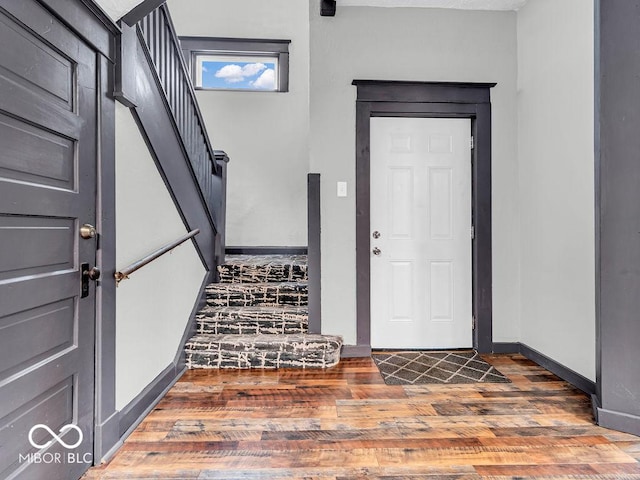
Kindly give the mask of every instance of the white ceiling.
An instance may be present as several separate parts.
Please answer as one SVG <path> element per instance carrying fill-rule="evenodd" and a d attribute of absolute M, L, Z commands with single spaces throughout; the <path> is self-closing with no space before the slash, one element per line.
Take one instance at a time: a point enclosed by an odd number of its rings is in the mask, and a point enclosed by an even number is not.
<path fill-rule="evenodd" d="M 523 6 L 527 0 L 337 0 L 337 6 L 365 6 L 388 7 L 418 7 L 441 8 L 476 10 L 517 10 Z"/>
<path fill-rule="evenodd" d="M 387 7 L 419 7 L 442 8 L 477 10 L 517 10 L 523 6 L 527 0 L 337 0 L 337 6 L 364 6 Z M 143 0 L 96 0 L 109 16 L 115 20 L 119 19 L 137 5 Z"/>
<path fill-rule="evenodd" d="M 113 20 L 117 20 L 127 13 L 136 6 L 144 0 L 95 0 L 101 7 Z"/>

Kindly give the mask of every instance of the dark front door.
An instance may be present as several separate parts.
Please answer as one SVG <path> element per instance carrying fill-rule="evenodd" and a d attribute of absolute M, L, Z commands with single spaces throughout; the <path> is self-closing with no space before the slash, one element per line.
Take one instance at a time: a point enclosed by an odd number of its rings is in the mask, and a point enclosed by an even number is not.
<path fill-rule="evenodd" d="M 94 382 L 95 286 L 91 280 L 84 297 L 81 288 L 83 263 L 94 268 L 96 255 L 96 238 L 82 238 L 79 232 L 83 224 L 96 225 L 96 119 L 97 107 L 96 53 L 35 0 L 0 0 L 0 478 L 51 479 L 78 479 L 92 462 L 93 442 Z"/>

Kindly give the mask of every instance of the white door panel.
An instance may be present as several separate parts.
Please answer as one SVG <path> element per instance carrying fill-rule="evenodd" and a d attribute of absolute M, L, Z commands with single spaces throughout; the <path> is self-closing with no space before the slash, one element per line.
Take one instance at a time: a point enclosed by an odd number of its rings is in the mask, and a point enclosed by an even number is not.
<path fill-rule="evenodd" d="M 468 348 L 472 346 L 471 178 L 470 119 L 388 118 L 371 118 L 371 231 L 380 232 L 380 238 L 371 237 L 371 343 L 373 348 Z M 375 248 L 380 250 L 379 256 L 374 254 Z"/>

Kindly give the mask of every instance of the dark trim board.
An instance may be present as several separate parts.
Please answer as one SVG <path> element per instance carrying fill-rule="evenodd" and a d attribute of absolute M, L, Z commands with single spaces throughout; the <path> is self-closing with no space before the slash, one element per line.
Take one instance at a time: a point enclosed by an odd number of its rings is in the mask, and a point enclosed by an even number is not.
<path fill-rule="evenodd" d="M 115 80 L 114 95 L 117 100 L 124 105 L 130 108 L 135 108 L 137 104 L 136 94 L 137 82 L 136 76 L 130 73 L 136 71 L 138 61 L 136 52 L 138 39 L 136 28 L 121 23 L 122 34 L 118 36 L 116 44 L 118 58 L 115 67 Z"/>
<path fill-rule="evenodd" d="M 307 203 L 308 209 L 308 230 L 307 234 L 308 242 L 308 314 L 309 333 L 321 333 L 321 178 L 320 174 L 314 173 L 308 173 L 308 199 Z"/>
<path fill-rule="evenodd" d="M 219 185 L 220 189 L 219 196 L 221 202 L 219 207 L 219 211 L 217 219 L 218 230 L 215 241 L 216 250 L 215 251 L 215 257 L 216 265 L 220 265 L 224 263 L 226 239 L 227 194 L 227 185 L 229 156 L 223 150 L 214 150 L 214 157 L 220 173 L 220 177 L 221 181 Z M 218 273 L 216 270 L 214 281 L 219 281 Z"/>
<path fill-rule="evenodd" d="M 595 411 L 597 412 L 595 416 L 597 420 L 598 425 L 603 427 L 628 433 L 638 436 L 640 433 L 640 416 L 628 414 L 622 412 L 609 410 L 596 406 Z"/>
<path fill-rule="evenodd" d="M 490 89 L 496 86 L 496 83 L 439 82 L 398 81 L 366 80 L 355 79 L 352 84 L 358 86 L 358 93 L 357 100 L 361 101 L 382 102 L 393 102 L 412 103 L 477 104 L 490 103 Z"/>
<path fill-rule="evenodd" d="M 308 255 L 308 248 L 305 246 L 230 246 L 225 248 L 225 253 L 228 255 L 303 255 Z"/>
<path fill-rule="evenodd" d="M 356 358 L 371 357 L 372 348 L 368 345 L 343 345 L 341 353 L 341 357 L 346 358 Z"/>
<path fill-rule="evenodd" d="M 146 416 L 160 401 L 168 391 L 179 379 L 186 370 L 186 367 L 179 368 L 172 362 L 137 396 L 125 407 L 120 411 L 119 426 L 119 433 L 122 441 L 139 425 Z"/>
<path fill-rule="evenodd" d="M 520 343 L 520 353 L 527 358 L 533 361 L 547 370 L 548 370 L 577 388 L 590 395 L 596 391 L 596 387 L 595 383 L 578 373 L 559 363 L 551 358 L 532 348 L 525 344 Z"/>
<path fill-rule="evenodd" d="M 145 17 L 154 10 L 158 8 L 166 2 L 166 0 L 144 0 L 125 15 L 122 17 L 122 21 L 129 26 L 133 26 Z"/>
<path fill-rule="evenodd" d="M 475 238 L 472 243 L 473 311 L 477 326 L 473 334 L 474 348 L 484 354 L 492 351 L 492 261 L 491 182 L 491 115 L 490 90 L 496 83 L 420 82 L 354 80 L 353 85 L 357 86 L 356 115 L 356 241 L 357 345 L 370 345 L 370 128 L 370 117 L 422 117 L 445 118 L 471 118 L 475 147 L 472 151 L 472 210 Z"/>
<path fill-rule="evenodd" d="M 600 123 L 601 101 L 601 82 L 599 74 L 601 59 L 601 55 L 599 46 L 601 35 L 600 20 L 600 0 L 594 0 L 594 64 L 595 68 L 594 83 L 594 194 L 595 206 L 594 210 L 595 256 L 595 305 L 596 327 L 596 369 L 597 387 L 596 398 L 599 405 L 602 394 L 602 367 L 602 343 L 601 338 L 602 332 L 601 323 L 601 269 L 599 260 L 601 249 L 600 241 L 601 221 L 601 181 L 600 177 L 601 161 L 601 147 L 600 142 L 601 132 Z"/>
<path fill-rule="evenodd" d="M 521 342 L 509 342 L 507 343 L 493 343 L 493 353 L 501 354 L 518 353 L 537 364 L 586 393 L 592 396 L 596 391 L 596 383 L 590 380 L 578 373 L 568 368 L 542 353 Z"/>
<path fill-rule="evenodd" d="M 116 269 L 116 230 L 115 219 L 116 197 L 115 146 L 115 103 L 112 96 L 114 78 L 109 60 L 103 57 L 99 65 L 100 93 L 98 129 L 101 133 L 100 152 L 98 160 L 98 192 L 97 209 L 99 213 L 98 228 L 98 246 L 96 262 L 101 267 L 104 280 L 100 280 L 96 292 L 98 306 L 96 316 L 96 339 L 95 356 L 96 388 L 94 458 L 97 463 L 119 441 L 118 416 L 115 405 L 116 359 L 116 284 L 113 280 Z"/>
<path fill-rule="evenodd" d="M 210 270 L 204 277 L 199 291 L 198 298 L 189 316 L 189 320 L 186 327 L 179 345 L 181 345 L 174 358 L 174 363 L 178 369 L 184 368 L 186 364 L 186 357 L 184 347 L 189 339 L 196 334 L 197 325 L 196 316 L 199 311 L 206 306 L 206 286 L 213 282 L 216 276 L 216 272 Z"/>
<path fill-rule="evenodd" d="M 116 37 L 120 31 L 118 27 L 104 11 L 93 0 L 37 0 L 43 4 L 55 15 L 73 31 L 82 38 L 97 51 L 114 63 L 116 57 Z"/>
<path fill-rule="evenodd" d="M 320 7 L 320 15 L 323 16 L 328 16 L 332 17 L 335 16 L 336 12 L 336 0 L 321 0 Z"/>
<path fill-rule="evenodd" d="M 520 353 L 520 342 L 501 342 L 503 343 L 497 342 L 499 343 L 493 343 L 492 352 L 498 354 L 503 354 Z"/>

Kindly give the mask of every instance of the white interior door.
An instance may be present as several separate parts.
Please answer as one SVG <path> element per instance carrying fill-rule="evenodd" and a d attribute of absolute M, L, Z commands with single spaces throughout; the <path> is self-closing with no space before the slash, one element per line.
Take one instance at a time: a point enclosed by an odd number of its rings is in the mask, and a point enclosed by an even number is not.
<path fill-rule="evenodd" d="M 472 348 L 471 147 L 471 119 L 401 118 L 371 118 L 370 130 L 371 202 L 371 345 L 375 348 Z"/>

